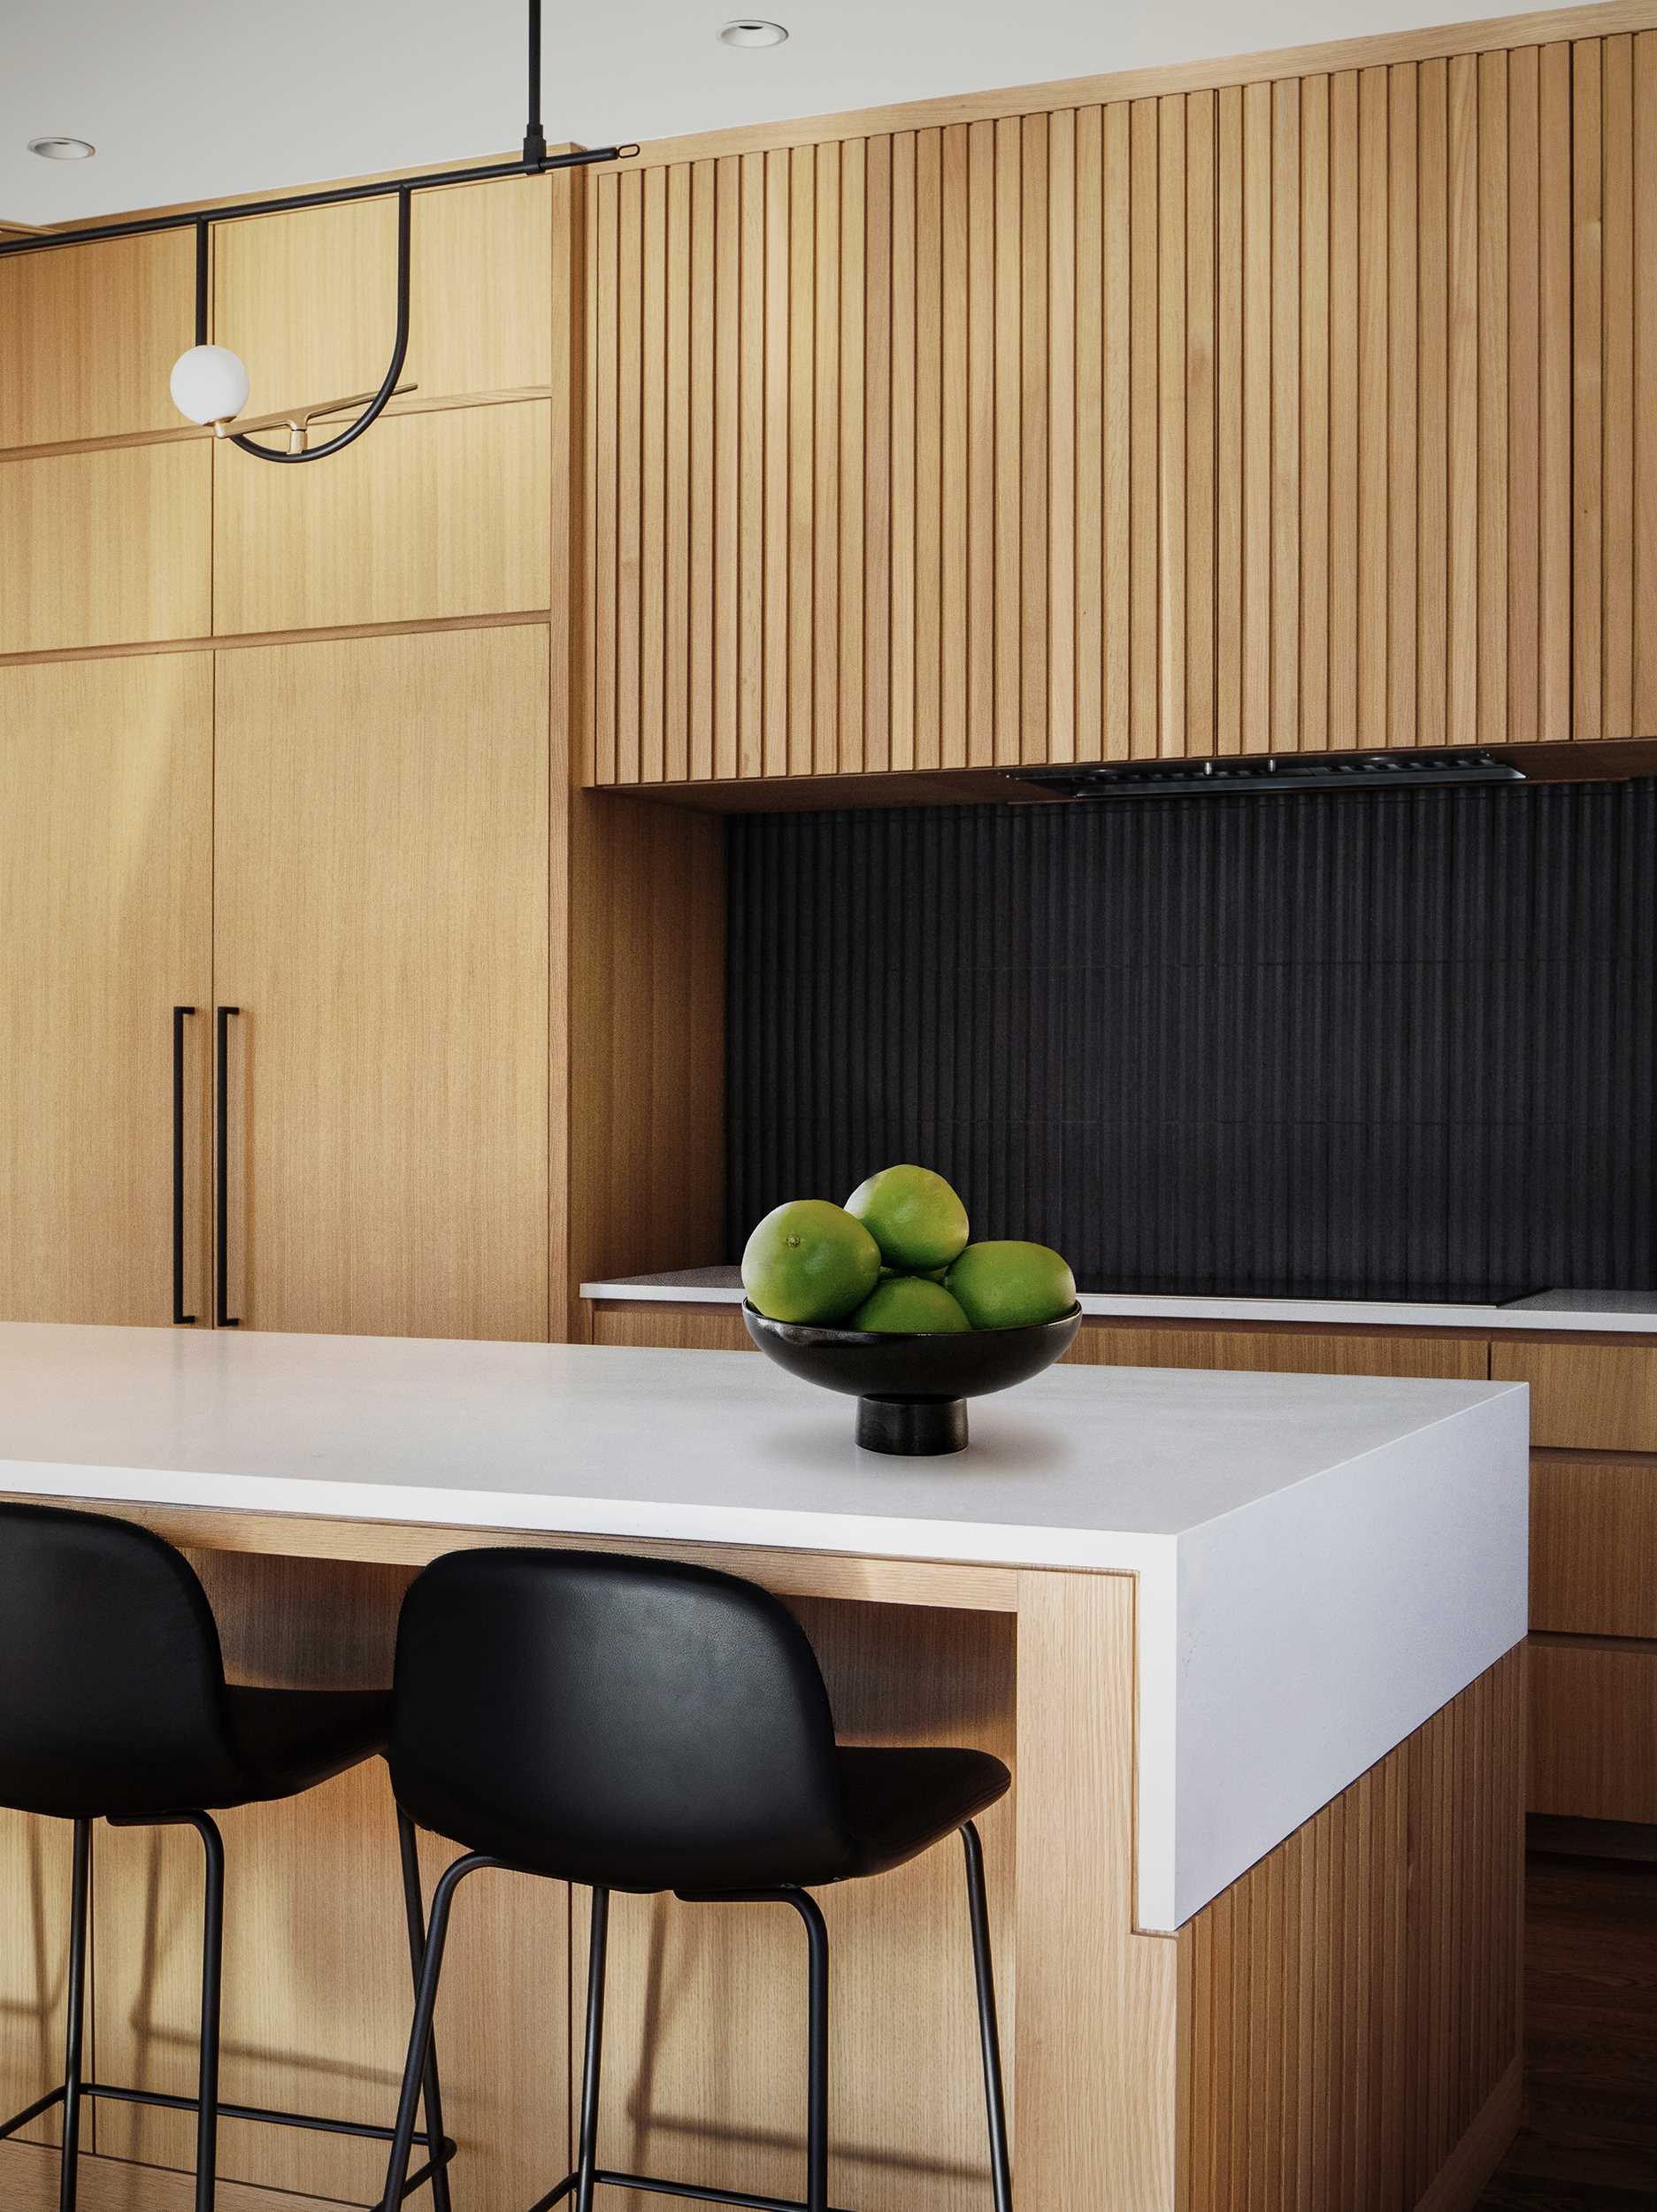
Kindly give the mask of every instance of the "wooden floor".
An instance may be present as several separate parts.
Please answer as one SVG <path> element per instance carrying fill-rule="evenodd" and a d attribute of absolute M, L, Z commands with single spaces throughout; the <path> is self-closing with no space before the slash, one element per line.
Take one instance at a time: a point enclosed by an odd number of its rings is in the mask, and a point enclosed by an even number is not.
<path fill-rule="evenodd" d="M 1511 2152 L 1477 2207 L 1477 2212 L 1631 2212 L 1657 2206 L 1657 1855 L 1650 1832 L 1605 1832 L 1599 1842 L 1630 1856 L 1580 1857 L 1541 1847 L 1534 1828 L 1529 1863 L 1525 2120 Z"/>

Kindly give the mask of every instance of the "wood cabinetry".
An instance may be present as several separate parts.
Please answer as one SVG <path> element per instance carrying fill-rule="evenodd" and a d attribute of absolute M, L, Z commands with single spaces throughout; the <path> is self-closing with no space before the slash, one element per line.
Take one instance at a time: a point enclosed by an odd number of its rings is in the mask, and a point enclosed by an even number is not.
<path fill-rule="evenodd" d="M 1311 1330 L 1117 1324 L 1092 1319 L 1085 1321 L 1068 1359 L 1080 1363 L 1278 1372 L 1392 1375 L 1483 1380 L 1488 1372 L 1486 1340 L 1432 1332 L 1364 1333 L 1338 1329 Z M 670 1348 L 752 1349 L 740 1310 L 730 1305 L 595 1300 L 590 1306 L 592 1341 Z"/>
<path fill-rule="evenodd" d="M 1536 1812 L 1600 1819 L 1657 1821 L 1657 1344 L 1621 1338 L 1513 1336 L 1492 1343 L 1492 1375 L 1530 1384 L 1534 1454 L 1532 1471 L 1530 1807 Z"/>
<path fill-rule="evenodd" d="M 548 643 L 544 627 L 509 628 L 252 649 L 218 657 L 214 956 L 217 1000 L 241 1008 L 231 1041 L 231 1309 L 250 1327 L 457 1337 L 534 1338 L 548 1334 Z"/>
<path fill-rule="evenodd" d="M 1573 1337 L 1566 1340 L 1497 1339 L 1492 1345 L 1492 1373 L 1496 1379 L 1527 1382 L 1531 1391 L 1532 1442 L 1537 1446 L 1604 1451 L 1657 1452 L 1657 1344 Z"/>
<path fill-rule="evenodd" d="M 550 539 L 552 424 L 550 402 L 534 401 L 388 416 L 357 443 L 315 467 L 270 467 L 220 443 L 213 453 L 213 631 L 219 635 L 451 618 L 548 610 L 551 595 Z"/>
<path fill-rule="evenodd" d="M 739 1309 L 728 1305 L 673 1304 L 600 1301 L 590 1305 L 590 1340 L 593 1343 L 674 1349 L 755 1350 Z"/>
<path fill-rule="evenodd" d="M 212 477 L 207 439 L 0 460 L 0 656 L 205 637 L 211 626 Z"/>
<path fill-rule="evenodd" d="M 211 670 L 204 657 L 182 655 L 0 670 L 0 1313 L 9 1319 L 167 1325 L 173 1320 L 171 1173 L 173 1007 L 197 1009 L 185 1025 L 187 1294 L 197 1311 L 206 1293 L 205 1220 L 209 1000 L 211 992 L 212 738 Z"/>
<path fill-rule="evenodd" d="M 1431 1332 L 1273 1329 L 1132 1325 L 1091 1321 L 1084 1326 L 1068 1358 L 1083 1363 L 1135 1366 L 1354 1375 L 1380 1375 L 1484 1380 L 1489 1370 L 1485 1339 Z"/>
<path fill-rule="evenodd" d="M 1530 1810 L 1540 1814 L 1611 1821 L 1657 1822 L 1657 1644 L 1546 1636 L 1533 1638 L 1530 1646 Z"/>
<path fill-rule="evenodd" d="M 1657 1459 L 1626 1460 L 1538 1453 L 1533 1455 L 1531 1478 L 1530 1624 L 1533 1630 L 1657 1640 Z"/>
<path fill-rule="evenodd" d="M 0 449 L 68 441 L 119 437 L 180 427 L 167 389 L 172 365 L 194 336 L 194 240 L 188 232 L 118 240 L 0 259 Z"/>
<path fill-rule="evenodd" d="M 378 388 L 390 357 L 396 318 L 396 202 L 387 198 L 257 218 L 220 227 L 213 239 L 213 338 L 241 354 L 253 380 L 248 411 L 254 415 Z M 552 373 L 552 228 L 555 190 L 567 192 L 567 182 L 545 177 L 422 193 L 412 201 L 410 338 L 403 380 L 418 387 L 420 402 L 548 387 Z"/>
<path fill-rule="evenodd" d="M 588 247 L 595 781 L 624 784 L 1196 756 L 1619 737 L 1657 733 L 1657 32 L 1322 71 L 1313 52 L 1280 80 L 1089 104 L 1085 84 L 1054 111 L 852 132 L 817 143 L 671 157 L 593 180 Z"/>

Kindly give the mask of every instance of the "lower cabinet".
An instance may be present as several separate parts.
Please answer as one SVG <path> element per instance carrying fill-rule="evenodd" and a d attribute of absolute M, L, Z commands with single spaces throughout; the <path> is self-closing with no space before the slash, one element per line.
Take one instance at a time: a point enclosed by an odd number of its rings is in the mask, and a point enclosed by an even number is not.
<path fill-rule="evenodd" d="M 1563 1336 L 1550 1339 L 1497 1338 L 1491 1345 L 1491 1372 L 1493 1379 L 1523 1381 L 1531 1388 L 1531 1440 L 1536 1448 L 1657 1454 L 1657 1345 L 1633 1340 Z"/>
<path fill-rule="evenodd" d="M 1606 1820 L 1657 1822 L 1657 1459 L 1538 1451 L 1532 1463 L 1530 1809 L 1538 1813 Z M 1643 1348 L 1631 1348 L 1623 1358 L 1651 1357 Z"/>
<path fill-rule="evenodd" d="M 1486 1340 L 1432 1333 L 1362 1334 L 1342 1330 L 1315 1331 L 1142 1325 L 1087 1321 L 1068 1358 L 1081 1363 L 1281 1372 L 1393 1375 L 1483 1381 L 1488 1370 Z M 751 1349 L 751 1344 L 739 1309 L 725 1305 L 641 1302 L 590 1301 L 592 1342 L 673 1348 Z"/>
<path fill-rule="evenodd" d="M 1532 1813 L 1615 1822 L 1657 1822 L 1657 1643 L 1627 1642 L 1589 1637 L 1532 1636 L 1530 1644 L 1530 1716 L 1529 1809 Z"/>
<path fill-rule="evenodd" d="M 606 1302 L 590 1302 L 590 1340 L 596 1344 L 673 1349 L 754 1350 L 739 1308 L 725 1305 Z"/>
<path fill-rule="evenodd" d="M 1371 1375 L 1484 1381 L 1487 1375 L 1487 1343 L 1482 1337 L 1399 1331 L 1359 1333 L 1349 1330 L 1127 1325 L 1096 1321 L 1085 1325 L 1069 1357 L 1082 1363 L 1152 1367 L 1342 1375 Z"/>

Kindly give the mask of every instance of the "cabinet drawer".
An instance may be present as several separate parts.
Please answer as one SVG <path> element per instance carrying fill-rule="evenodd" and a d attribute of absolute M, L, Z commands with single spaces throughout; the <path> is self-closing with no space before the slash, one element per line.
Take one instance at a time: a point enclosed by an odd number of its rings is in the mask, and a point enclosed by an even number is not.
<path fill-rule="evenodd" d="M 1657 1646 L 1532 1638 L 1530 1645 L 1530 1765 L 1529 1809 L 1536 1813 L 1593 1819 L 1657 1822 Z"/>
<path fill-rule="evenodd" d="M 1532 1630 L 1657 1639 L 1657 1461 L 1618 1462 L 1553 1459 L 1538 1454 L 1531 1467 L 1530 1626 Z"/>
<path fill-rule="evenodd" d="M 1536 1447 L 1611 1451 L 1657 1451 L 1657 1345 L 1573 1339 L 1553 1340 L 1495 1339 L 1492 1345 L 1492 1379 L 1528 1382 L 1531 1392 L 1531 1441 Z"/>
<path fill-rule="evenodd" d="M 696 1303 L 678 1304 L 653 1302 L 590 1301 L 591 1340 L 595 1344 L 681 1349 L 754 1350 L 739 1308 L 729 1306 Z"/>
<path fill-rule="evenodd" d="M 1088 1322 L 1083 1327 L 1069 1358 L 1081 1363 L 1296 1373 L 1392 1376 L 1484 1380 L 1488 1373 L 1487 1340 L 1444 1334 L 1364 1333 L 1350 1330 L 1264 1330 L 1178 1325 L 1162 1326 Z"/>

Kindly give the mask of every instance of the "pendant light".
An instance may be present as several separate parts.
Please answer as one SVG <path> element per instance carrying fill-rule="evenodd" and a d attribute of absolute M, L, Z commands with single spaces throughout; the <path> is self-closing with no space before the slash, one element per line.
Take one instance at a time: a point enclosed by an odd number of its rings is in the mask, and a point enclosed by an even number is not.
<path fill-rule="evenodd" d="M 0 257 L 185 228 L 196 230 L 196 342 L 173 365 L 168 388 L 180 414 L 259 459 L 282 465 L 318 460 L 352 443 L 377 420 L 393 397 L 418 388 L 399 381 L 407 352 L 410 317 L 411 201 L 416 191 L 534 175 L 632 157 L 641 150 L 635 143 L 548 156 L 541 118 L 541 0 L 528 0 L 528 107 L 521 157 L 513 162 L 421 175 L 398 182 L 367 184 L 224 206 L 203 213 L 148 218 L 0 241 Z M 232 349 L 211 342 L 209 280 L 212 227 L 219 223 L 394 196 L 397 200 L 397 299 L 395 334 L 387 369 L 377 390 L 304 403 L 246 422 L 240 421 L 252 387 L 248 367 Z M 311 444 L 311 423 L 359 410 L 351 421 L 320 444 Z M 251 434 L 286 426 L 286 446 L 269 446 Z"/>

